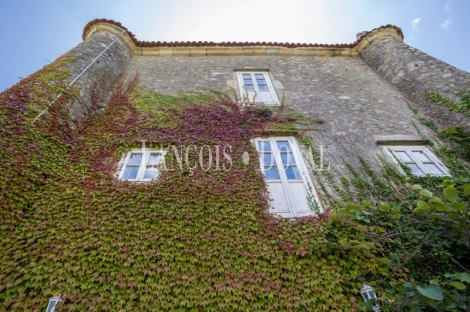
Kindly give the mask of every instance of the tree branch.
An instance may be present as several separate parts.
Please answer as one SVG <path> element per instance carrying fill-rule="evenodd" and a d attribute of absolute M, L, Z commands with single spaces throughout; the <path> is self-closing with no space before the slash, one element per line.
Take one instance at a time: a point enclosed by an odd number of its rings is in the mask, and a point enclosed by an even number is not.
<path fill-rule="evenodd" d="M 411 234 L 424 234 L 428 232 L 400 232 L 402 233 L 390 234 L 391 233 L 385 234 L 385 236 L 381 238 L 375 240 L 374 243 L 378 242 L 382 240 L 394 237 L 402 235 Z"/>
<path fill-rule="evenodd" d="M 429 238 L 430 234 L 431 233 L 427 233 L 423 240 L 413 253 L 409 255 L 409 257 L 401 264 L 395 269 L 386 276 L 379 284 L 381 284 L 389 277 L 404 266 L 409 260 L 415 256 L 417 252 L 421 249 L 425 242 L 427 242 Z"/>

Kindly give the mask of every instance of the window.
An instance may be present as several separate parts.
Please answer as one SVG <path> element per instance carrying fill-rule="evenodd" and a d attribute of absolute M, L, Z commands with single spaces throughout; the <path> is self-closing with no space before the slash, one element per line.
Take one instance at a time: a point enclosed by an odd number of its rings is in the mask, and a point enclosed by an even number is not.
<path fill-rule="evenodd" d="M 308 202 L 316 202 L 320 211 L 319 201 L 310 179 L 305 165 L 296 142 L 294 138 L 269 138 L 267 139 L 255 139 L 256 148 L 260 154 L 260 164 L 265 177 L 272 201 L 271 206 L 271 212 L 287 218 L 300 217 L 314 214 Z"/>
<path fill-rule="evenodd" d="M 270 80 L 267 72 L 237 72 L 238 84 L 240 92 L 241 98 L 246 98 L 247 94 L 250 102 L 261 102 L 267 105 L 275 105 L 280 104 L 273 86 Z"/>
<path fill-rule="evenodd" d="M 396 158 L 402 162 L 411 169 L 413 175 L 421 176 L 429 174 L 436 176 L 446 176 L 450 175 L 448 169 L 435 157 L 433 153 L 429 151 L 426 147 L 422 146 L 391 146 L 385 147 L 388 154 L 393 153 Z"/>
<path fill-rule="evenodd" d="M 139 149 L 132 151 L 128 152 L 124 157 L 122 162 L 122 166 L 119 175 L 119 179 L 131 181 L 149 181 L 158 177 L 159 173 L 158 167 L 160 162 L 162 162 L 165 152 L 163 151 L 147 149 Z"/>

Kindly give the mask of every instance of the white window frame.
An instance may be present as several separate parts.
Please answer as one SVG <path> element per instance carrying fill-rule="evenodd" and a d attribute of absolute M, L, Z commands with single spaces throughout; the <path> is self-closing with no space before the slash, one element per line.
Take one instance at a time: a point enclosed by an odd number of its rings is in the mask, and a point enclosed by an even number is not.
<path fill-rule="evenodd" d="M 118 179 L 127 181 L 136 182 L 145 182 L 155 180 L 161 174 L 159 170 L 156 178 L 150 179 L 145 179 L 143 178 L 147 164 L 148 159 L 151 153 L 160 153 L 162 156 L 159 161 L 155 166 L 162 164 L 164 158 L 167 151 L 157 149 L 143 148 L 139 149 L 133 149 L 124 154 L 119 164 L 119 170 Z M 137 175 L 135 179 L 127 179 L 123 178 L 124 173 L 131 155 L 132 154 L 142 153 L 142 158 L 138 171 Z"/>
<path fill-rule="evenodd" d="M 318 205 L 321 214 L 323 212 L 318 195 L 313 184 L 304 161 L 297 142 L 294 137 L 271 137 L 267 138 L 256 138 L 251 141 L 256 147 L 259 154 L 260 168 L 264 176 L 264 171 L 262 159 L 261 160 L 262 155 L 259 148 L 258 142 L 270 142 L 278 169 L 283 190 L 289 206 L 290 214 L 284 213 L 277 213 L 273 211 L 274 209 L 272 203 L 271 204 L 270 212 L 286 218 L 296 218 L 305 216 L 314 215 L 315 211 L 310 210 L 308 213 L 296 211 L 294 194 L 291 193 L 288 181 L 296 181 L 303 184 L 309 195 L 313 195 Z M 295 164 L 301 176 L 301 179 L 293 180 L 288 179 L 282 162 L 280 149 L 279 149 L 275 141 L 288 141 L 292 151 L 292 155 L 294 156 Z M 280 180 L 265 180 L 268 185 L 269 181 L 278 182 Z M 307 202 L 307 197 L 304 198 L 306 204 Z"/>
<path fill-rule="evenodd" d="M 415 176 L 423 176 L 427 175 L 438 176 L 450 176 L 450 171 L 427 147 L 423 146 L 395 146 L 384 146 L 385 151 L 393 160 L 397 165 L 399 161 L 406 166 L 408 164 L 416 164 L 419 169 L 425 174 Z M 443 173 L 441 174 L 431 173 L 423 164 L 433 164 Z M 416 152 L 417 151 L 422 152 L 430 161 L 423 162 L 414 156 L 412 152 Z M 395 154 L 397 152 L 405 152 L 412 161 L 405 161 L 401 160 L 399 156 Z M 398 167 L 401 173 L 405 174 L 401 167 Z"/>
<path fill-rule="evenodd" d="M 247 93 L 244 86 L 243 74 L 250 74 L 252 79 L 256 94 L 255 102 L 259 101 L 259 96 L 261 92 L 269 92 L 270 96 L 271 96 L 272 100 L 271 102 L 261 102 L 269 106 L 279 105 L 279 100 L 277 96 L 276 92 L 267 71 L 236 71 L 237 75 L 237 80 L 240 94 L 240 98 L 246 97 Z M 269 91 L 260 91 L 255 75 L 256 74 L 262 74 L 267 85 Z"/>

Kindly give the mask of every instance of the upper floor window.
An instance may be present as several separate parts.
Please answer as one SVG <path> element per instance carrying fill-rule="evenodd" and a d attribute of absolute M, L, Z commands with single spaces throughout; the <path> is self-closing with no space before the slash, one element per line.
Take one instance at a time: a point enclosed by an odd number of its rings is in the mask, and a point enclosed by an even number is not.
<path fill-rule="evenodd" d="M 398 159 L 411 169 L 412 175 L 423 176 L 429 174 L 429 175 L 440 176 L 446 176 L 450 175 L 449 171 L 435 155 L 424 146 L 387 146 L 386 149 L 388 153 L 393 153 L 396 157 Z"/>
<path fill-rule="evenodd" d="M 239 89 L 242 100 L 246 98 L 251 102 L 261 102 L 267 105 L 275 105 L 279 103 L 276 93 L 267 72 L 237 72 L 237 76 Z"/>
<path fill-rule="evenodd" d="M 283 217 L 289 218 L 306 216 L 313 214 L 311 204 L 315 203 L 320 211 L 319 201 L 309 176 L 297 144 L 294 138 L 289 137 L 287 138 L 278 138 L 254 139 L 260 158 L 261 168 L 264 174 L 272 202 L 270 211 Z"/>
<path fill-rule="evenodd" d="M 124 157 L 122 161 L 122 166 L 119 173 L 119 179 L 131 181 L 149 181 L 158 177 L 159 173 L 158 165 L 162 162 L 165 152 L 166 151 L 162 151 L 150 149 L 137 149 L 127 153 Z"/>

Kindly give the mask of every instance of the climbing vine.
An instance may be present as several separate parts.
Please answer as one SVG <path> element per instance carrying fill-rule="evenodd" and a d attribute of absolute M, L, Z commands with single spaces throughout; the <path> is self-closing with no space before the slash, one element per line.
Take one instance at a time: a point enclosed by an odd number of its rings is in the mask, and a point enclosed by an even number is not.
<path fill-rule="evenodd" d="M 269 199 L 255 148 L 250 139 L 274 133 L 297 135 L 289 124 L 299 119 L 293 114 L 270 114 L 254 109 L 242 109 L 228 96 L 212 90 L 197 91 L 175 96 L 143 91 L 137 85 L 138 77 L 126 85 L 122 83 L 117 86 L 105 110 L 79 127 L 72 127 L 67 109 L 76 94 L 67 90 L 63 80 L 67 75 L 61 59 L 0 95 L 2 128 L 0 137 L 3 156 L 2 170 L 7 173 L 2 181 L 0 238 L 0 306 L 9 311 L 44 310 L 49 297 L 61 294 L 64 301 L 60 311 L 179 310 L 197 311 L 278 310 L 354 311 L 358 309 L 357 293 L 361 286 L 360 276 L 384 276 L 387 270 L 387 260 L 374 250 L 359 245 L 343 246 L 336 241 L 343 239 L 362 241 L 366 238 L 365 228 L 334 226 L 328 229 L 329 210 L 320 215 L 292 220 L 277 218 L 268 213 Z M 141 147 L 143 139 L 148 148 L 167 148 L 167 163 L 177 156 L 167 146 L 230 146 L 231 170 L 204 170 L 199 166 L 192 169 L 171 167 L 152 182 L 133 183 L 116 179 L 118 163 L 129 149 Z M 63 94 L 36 123 L 30 121 L 59 92 Z M 188 162 L 196 165 L 200 155 L 189 153 Z M 250 162 L 242 161 L 247 152 Z"/>
<path fill-rule="evenodd" d="M 470 207 L 470 177 L 468 165 L 460 160 L 456 153 L 440 141 L 443 137 L 462 134 L 455 131 L 437 133 L 437 127 L 431 119 L 421 117 L 414 108 L 410 107 L 419 121 L 434 132 L 426 136 L 416 124 L 413 124 L 417 131 L 429 144 L 451 172 L 452 178 L 427 176 L 421 177 L 413 176 L 407 166 L 400 164 L 400 168 L 406 175 L 398 171 L 395 165 L 380 158 L 381 170 L 380 175 L 365 161 L 359 157 L 362 168 L 358 169 L 345 162 L 350 174 L 341 177 L 339 186 L 328 174 L 324 175 L 342 200 L 335 204 L 329 223 L 344 225 L 350 223 L 361 224 L 374 247 L 382 250 L 390 262 L 390 272 L 375 285 L 380 294 L 382 309 L 386 311 L 420 310 L 429 308 L 445 311 L 466 311 L 470 304 L 470 295 L 468 285 L 470 281 L 470 268 L 467 263 L 470 250 L 468 242 L 468 222 Z M 359 245 L 367 242 L 340 240 L 344 246 Z M 364 276 L 365 281 L 376 280 L 377 276 Z"/>
<path fill-rule="evenodd" d="M 451 99 L 443 95 L 439 92 L 426 92 L 424 97 L 430 101 L 438 104 L 447 106 L 453 111 L 463 113 L 470 116 L 470 91 L 459 91 L 458 94 L 460 101 L 459 103 L 455 102 Z"/>

